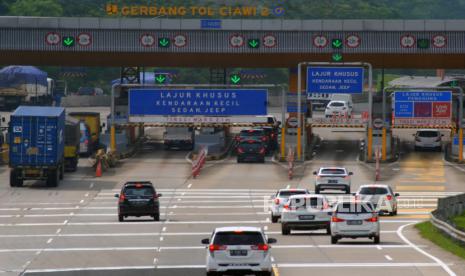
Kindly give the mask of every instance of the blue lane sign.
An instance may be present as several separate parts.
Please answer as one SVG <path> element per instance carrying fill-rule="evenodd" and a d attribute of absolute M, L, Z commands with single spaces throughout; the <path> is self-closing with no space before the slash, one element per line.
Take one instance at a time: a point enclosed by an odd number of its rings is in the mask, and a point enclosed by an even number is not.
<path fill-rule="evenodd" d="M 307 93 L 345 93 L 354 94 L 363 92 L 364 69 L 360 67 L 307 67 Z"/>
<path fill-rule="evenodd" d="M 167 89 L 129 89 L 129 116 L 159 115 L 172 116 L 192 115 L 205 116 L 256 115 L 267 115 L 267 89 L 175 89 L 171 90 Z"/>
<path fill-rule="evenodd" d="M 209 19 L 201 19 L 201 29 L 220 29 L 222 28 L 221 24 L 221 20 Z"/>
<path fill-rule="evenodd" d="M 452 98 L 452 94 L 451 91 L 410 91 L 406 92 L 402 91 L 396 91 L 395 94 L 395 101 L 421 102 L 450 102 Z"/>
<path fill-rule="evenodd" d="M 457 146 L 459 143 L 458 142 L 459 140 L 457 136 L 455 136 L 453 140 L 453 145 Z M 465 145 L 465 136 L 463 139 L 463 145 Z"/>
<path fill-rule="evenodd" d="M 395 104 L 395 117 L 399 117 L 408 118 L 413 117 L 413 102 L 400 102 L 396 101 Z"/>

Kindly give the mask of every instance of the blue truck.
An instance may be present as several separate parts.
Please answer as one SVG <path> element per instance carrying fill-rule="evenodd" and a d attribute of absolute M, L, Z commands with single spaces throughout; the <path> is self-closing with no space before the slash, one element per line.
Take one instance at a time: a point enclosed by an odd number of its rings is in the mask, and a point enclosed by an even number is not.
<path fill-rule="evenodd" d="M 21 187 L 24 180 L 45 180 L 48 187 L 56 187 L 61 179 L 63 179 L 64 170 L 65 124 L 65 109 L 60 107 L 19 106 L 11 116 L 9 126 L 9 141 L 10 149 L 9 153 L 10 179 L 10 186 L 15 187 Z"/>

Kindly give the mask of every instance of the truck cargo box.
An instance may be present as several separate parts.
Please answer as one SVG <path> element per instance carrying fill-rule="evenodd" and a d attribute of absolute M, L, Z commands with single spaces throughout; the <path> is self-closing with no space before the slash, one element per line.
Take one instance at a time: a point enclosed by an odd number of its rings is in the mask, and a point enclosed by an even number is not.
<path fill-rule="evenodd" d="M 15 111 L 11 116 L 9 128 L 9 133 L 10 155 L 9 157 L 10 167 L 57 167 L 63 162 L 64 146 L 65 118 L 65 112 L 64 108 L 58 107 L 20 106 Z"/>

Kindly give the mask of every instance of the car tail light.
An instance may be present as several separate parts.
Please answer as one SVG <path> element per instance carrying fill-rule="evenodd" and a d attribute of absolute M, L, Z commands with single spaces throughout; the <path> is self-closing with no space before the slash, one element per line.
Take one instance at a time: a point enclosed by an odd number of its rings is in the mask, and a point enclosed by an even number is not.
<path fill-rule="evenodd" d="M 275 136 L 275 134 L 273 132 L 271 135 L 271 138 L 274 138 Z"/>
<path fill-rule="evenodd" d="M 338 216 L 332 216 L 331 221 L 336 223 L 339 222 L 343 222 L 346 220 L 336 217 Z"/>
<path fill-rule="evenodd" d="M 136 184 L 135 187 L 137 188 L 141 188 L 144 186 L 141 184 Z"/>
<path fill-rule="evenodd" d="M 238 153 L 244 153 L 244 149 L 239 147 L 238 150 L 237 148 Z"/>
<path fill-rule="evenodd" d="M 367 219 L 365 219 L 365 221 L 370 222 L 377 222 L 378 221 L 378 217 L 374 216 L 374 217 Z"/>
<path fill-rule="evenodd" d="M 119 202 L 121 203 L 125 201 L 125 195 L 122 193 L 121 193 L 119 198 Z"/>
<path fill-rule="evenodd" d="M 265 148 L 261 148 L 259 152 L 260 154 L 264 154 L 265 152 Z"/>
<path fill-rule="evenodd" d="M 391 195 L 387 195 L 386 198 L 388 201 L 392 200 L 392 196 Z"/>
<path fill-rule="evenodd" d="M 265 136 L 264 136 L 260 139 L 263 141 L 267 141 L 267 137 Z"/>
<path fill-rule="evenodd" d="M 209 246 L 209 251 L 212 252 L 222 250 L 226 250 L 227 246 L 225 245 L 220 245 L 212 244 L 210 245 Z"/>
<path fill-rule="evenodd" d="M 343 178 L 348 179 L 351 177 L 348 175 Z"/>
<path fill-rule="evenodd" d="M 269 246 L 266 244 L 259 244 L 257 245 L 252 245 L 251 248 L 252 250 L 256 250 L 267 251 L 269 250 Z"/>
<path fill-rule="evenodd" d="M 277 197 L 274 201 L 275 204 L 278 205 L 280 204 L 280 199 L 278 198 Z"/>

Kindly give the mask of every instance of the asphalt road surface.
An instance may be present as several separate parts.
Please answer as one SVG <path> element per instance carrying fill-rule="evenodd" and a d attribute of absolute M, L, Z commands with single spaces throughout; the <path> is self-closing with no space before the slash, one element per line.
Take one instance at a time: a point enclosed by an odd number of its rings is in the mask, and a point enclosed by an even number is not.
<path fill-rule="evenodd" d="M 269 236 L 279 240 L 272 250 L 275 275 L 432 275 L 465 275 L 465 262 L 420 238 L 413 226 L 417 222 L 428 219 L 430 211 L 434 209 L 438 198 L 463 191 L 465 167 L 447 163 L 440 152 L 413 152 L 408 132 L 405 136 L 402 155 L 398 162 L 382 166 L 381 182 L 389 184 L 401 194 L 399 214 L 394 217 L 383 216 L 381 220 L 381 244 L 375 245 L 368 239 L 342 240 L 336 245 L 330 245 L 330 238 L 322 231 L 299 231 L 290 236 L 281 236 L 280 224 L 271 224 L 267 206 L 268 199 L 277 189 L 285 187 L 303 187 L 313 190 L 313 171 L 322 166 L 333 165 L 344 166 L 353 171 L 352 190 L 356 190 L 359 185 L 374 182 L 374 165 L 358 162 L 358 140 L 364 132 L 319 129 L 323 141 L 313 160 L 298 165 L 295 179 L 288 180 L 285 164 L 278 164 L 269 156 L 265 164 L 237 164 L 234 155 L 222 160 L 208 162 L 197 179 L 190 178 L 191 166 L 186 158 L 187 152 L 177 151 L 163 151 L 158 144 L 148 144 L 135 156 L 121 162 L 117 168 L 105 171 L 102 177 L 97 178 L 87 159 L 80 159 L 78 172 L 68 173 L 58 188 L 46 188 L 42 182 L 27 182 L 24 188 L 10 188 L 8 184 L 9 170 L 6 166 L 0 167 L 0 269 L 1 275 L 192 275 L 205 275 L 205 248 L 199 241 L 209 236 L 215 227 L 238 225 L 263 227 Z M 163 195 L 161 199 L 162 222 L 155 222 L 147 218 L 131 218 L 124 222 L 117 221 L 117 200 L 114 196 L 126 180 L 150 180 Z M 337 198 L 338 194 L 329 194 L 330 198 Z"/>

